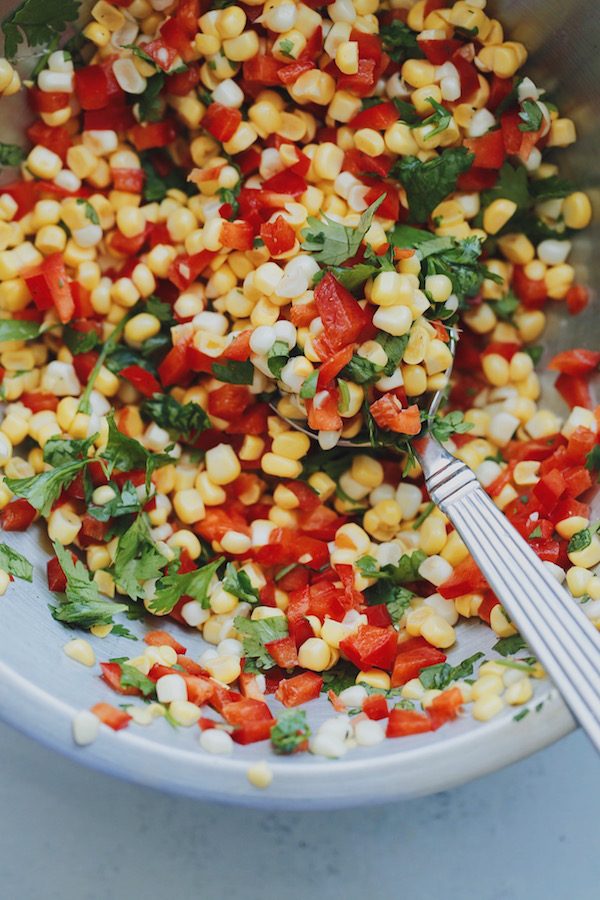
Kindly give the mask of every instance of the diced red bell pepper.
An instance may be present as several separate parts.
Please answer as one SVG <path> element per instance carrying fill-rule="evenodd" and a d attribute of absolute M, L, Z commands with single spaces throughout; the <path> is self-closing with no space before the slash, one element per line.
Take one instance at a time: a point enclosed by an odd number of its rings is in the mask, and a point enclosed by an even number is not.
<path fill-rule="evenodd" d="M 181 291 L 185 291 L 198 277 L 207 267 L 216 256 L 216 252 L 207 250 L 203 250 L 191 255 L 186 254 L 182 254 L 175 259 L 169 268 L 168 275 L 168 279 Z"/>
<path fill-rule="evenodd" d="M 177 663 L 186 669 L 185 673 L 180 673 L 186 684 L 187 694 L 187 700 L 197 706 L 203 706 L 204 704 L 211 703 L 215 695 L 215 683 L 211 681 L 208 677 L 192 673 L 187 670 L 187 666 L 193 661 L 182 658 L 186 661 L 184 666 L 179 659 Z"/>
<path fill-rule="evenodd" d="M 488 132 L 480 137 L 465 139 L 464 144 L 470 152 L 475 154 L 473 166 L 486 169 L 499 169 L 502 165 L 506 156 L 503 138 L 501 129 Z"/>
<path fill-rule="evenodd" d="M 73 358 L 73 363 L 77 376 L 82 383 L 87 384 L 90 375 L 95 366 L 98 359 L 98 353 L 95 351 L 90 351 L 80 354 L 76 354 Z"/>
<path fill-rule="evenodd" d="M 570 463 L 574 465 L 585 465 L 587 456 L 593 448 L 596 442 L 596 434 L 590 429 L 579 426 L 572 433 L 568 438 L 567 449 L 567 455 Z M 24 402 L 22 396 L 21 401 Z"/>
<path fill-rule="evenodd" d="M 123 686 L 121 683 L 121 667 L 116 663 L 109 663 L 100 663 L 100 667 L 102 671 L 101 677 L 105 682 L 110 687 L 116 692 L 123 695 L 132 696 L 140 696 L 141 692 L 138 688 L 131 686 Z"/>
<path fill-rule="evenodd" d="M 130 129 L 130 137 L 137 151 L 141 151 L 154 148 L 166 147 L 173 142 L 176 136 L 176 132 L 172 123 L 168 119 L 163 121 L 154 123 L 141 123 L 136 125 Z"/>
<path fill-rule="evenodd" d="M 441 38 L 439 39 L 418 39 L 418 44 L 419 48 L 425 55 L 429 62 L 437 66 L 441 66 L 452 58 L 453 54 L 463 46 L 461 41 L 455 39 Z"/>
<path fill-rule="evenodd" d="M 167 45 L 165 41 L 159 38 L 144 44 L 143 48 L 145 53 L 150 56 L 157 66 L 165 72 L 169 71 L 173 65 L 178 55 L 177 51 L 172 47 Z"/>
<path fill-rule="evenodd" d="M 283 64 L 270 55 L 264 55 L 258 54 L 243 63 L 243 75 L 244 81 L 254 83 L 265 86 L 276 86 L 281 83 L 278 74 L 279 70 Z"/>
<path fill-rule="evenodd" d="M 371 414 L 380 428 L 390 430 L 396 433 L 415 435 L 421 431 L 421 421 L 419 408 L 415 403 L 404 410 L 399 399 L 389 392 L 370 405 Z"/>
<path fill-rule="evenodd" d="M 571 375 L 561 373 L 558 377 L 555 383 L 555 387 L 570 408 L 578 406 L 588 409 L 592 409 L 592 401 L 587 376 Z"/>
<path fill-rule="evenodd" d="M 84 131 L 95 130 L 114 130 L 118 132 L 122 132 L 134 126 L 136 121 L 133 112 L 132 107 L 121 105 L 111 105 L 101 110 L 89 110 L 84 113 Z"/>
<path fill-rule="evenodd" d="M 340 73 L 337 78 L 337 86 L 338 90 L 344 90 L 354 94 L 359 97 L 367 97 L 374 89 L 376 82 L 376 62 L 372 59 L 359 58 L 358 72 L 354 74 L 348 75 Z"/>
<path fill-rule="evenodd" d="M 318 697 L 321 691 L 323 683 L 323 678 L 315 673 L 311 672 L 306 672 L 299 675 L 281 681 L 274 696 L 285 706 L 289 708 L 298 706 Z"/>
<path fill-rule="evenodd" d="M 567 486 L 562 473 L 558 469 L 554 469 L 543 475 L 539 482 L 534 486 L 532 492 L 542 505 L 542 509 L 544 513 L 551 513 L 566 490 Z"/>
<path fill-rule="evenodd" d="M 338 407 L 338 393 L 337 389 L 330 389 L 319 393 L 315 400 L 307 400 L 306 405 L 308 416 L 308 427 L 317 431 L 321 430 L 326 431 L 339 431 L 342 427 L 342 420 L 339 414 Z"/>
<path fill-rule="evenodd" d="M 569 496 L 576 498 L 592 487 L 592 478 L 588 469 L 582 465 L 565 469 L 562 473 L 566 486 L 566 491 Z"/>
<path fill-rule="evenodd" d="M 423 642 L 423 646 L 415 646 L 411 649 L 402 650 L 402 644 L 393 666 L 391 682 L 392 687 L 398 687 L 417 677 L 423 668 L 445 662 L 447 656 L 441 651 Z"/>
<path fill-rule="evenodd" d="M 589 293 L 588 289 L 581 285 L 574 284 L 569 289 L 566 296 L 566 300 L 568 312 L 572 315 L 576 315 L 583 311 L 588 306 L 589 300 Z"/>
<path fill-rule="evenodd" d="M 168 46 L 174 48 L 186 63 L 194 57 L 194 50 L 191 38 L 194 37 L 184 25 L 182 25 L 182 21 L 177 15 L 166 19 L 160 27 L 160 31 L 161 37 Z"/>
<path fill-rule="evenodd" d="M 472 167 L 458 176 L 457 187 L 460 191 L 470 192 L 478 192 L 489 189 L 494 186 L 498 178 L 498 172 L 488 169 Z"/>
<path fill-rule="evenodd" d="M 115 731 L 119 731 L 128 726 L 132 717 L 124 711 L 104 702 L 100 702 L 91 707 L 91 712 L 103 723 Z"/>
<path fill-rule="evenodd" d="M 472 558 L 468 557 L 456 566 L 451 576 L 444 582 L 438 586 L 438 592 L 447 599 L 454 599 L 465 594 L 479 592 L 487 587 L 487 582 Z"/>
<path fill-rule="evenodd" d="M 24 272 L 22 276 L 26 282 L 35 304 L 41 309 L 48 309 L 54 306 L 61 322 L 66 323 L 73 318 L 75 310 L 74 302 L 71 293 L 62 254 L 56 252 L 46 257 L 41 264 Z"/>
<path fill-rule="evenodd" d="M 220 236 L 220 240 L 224 247 L 240 251 L 247 251 L 251 250 L 253 246 L 254 232 L 251 224 L 242 221 L 230 222 L 224 221 L 221 226 Z"/>
<path fill-rule="evenodd" d="M 260 236 L 264 242 L 271 256 L 274 257 L 287 253 L 292 250 L 296 242 L 296 235 L 292 226 L 280 215 L 273 221 L 262 224 L 260 228 Z"/>
<path fill-rule="evenodd" d="M 162 393 L 162 389 L 160 384 L 152 374 L 152 373 L 138 365 L 132 365 L 126 367 L 120 371 L 120 376 L 124 378 L 128 381 L 145 397 L 150 397 L 157 393 Z"/>
<path fill-rule="evenodd" d="M 396 631 L 379 628 L 368 624 L 360 626 L 358 630 L 340 642 L 340 649 L 347 657 L 353 663 L 360 669 L 375 667 L 391 671 L 397 652 L 397 635 Z"/>
<path fill-rule="evenodd" d="M 479 78 L 477 70 L 473 63 L 466 58 L 463 54 L 463 48 L 454 54 L 451 61 L 459 73 L 461 88 L 461 93 L 459 99 L 461 103 L 468 102 L 480 89 Z"/>
<path fill-rule="evenodd" d="M 277 665 L 283 669 L 293 669 L 298 663 L 298 658 L 296 646 L 292 638 L 285 637 L 265 644 L 267 650 Z"/>
<path fill-rule="evenodd" d="M 346 151 L 344 155 L 343 170 L 348 171 L 359 177 L 374 175 L 384 178 L 388 176 L 390 170 L 393 162 L 392 158 L 384 153 L 378 156 L 372 157 L 354 148 Z"/>
<path fill-rule="evenodd" d="M 75 92 L 78 101 L 83 110 L 96 110 L 105 108 L 109 102 L 109 89 L 108 80 L 105 68 L 100 65 L 89 65 L 76 69 L 74 82 Z"/>
<path fill-rule="evenodd" d="M 19 400 L 34 413 L 46 410 L 56 411 L 58 404 L 58 399 L 55 395 L 45 392 L 26 392 L 20 396 Z"/>
<path fill-rule="evenodd" d="M 186 653 L 186 648 L 181 644 L 170 634 L 162 630 L 154 630 L 145 634 L 144 641 L 148 646 L 169 646 L 178 654 L 182 655 Z"/>
<path fill-rule="evenodd" d="M 65 92 L 45 92 L 36 87 L 30 87 L 28 90 L 28 102 L 35 112 L 42 113 L 51 113 L 65 108 L 69 103 L 69 94 Z"/>
<path fill-rule="evenodd" d="M 433 728 L 431 721 L 428 715 L 413 710 L 393 709 L 390 714 L 386 731 L 386 737 L 390 738 L 394 738 L 417 734 L 431 731 Z"/>
<path fill-rule="evenodd" d="M 334 350 L 339 350 L 356 341 L 360 335 L 361 331 L 369 324 L 369 316 L 360 306 L 355 298 L 329 272 L 318 284 L 314 292 L 315 301 L 329 342 Z"/>
<path fill-rule="evenodd" d="M 361 111 L 348 123 L 350 127 L 355 129 L 364 128 L 370 128 L 379 131 L 383 131 L 399 120 L 400 115 L 395 105 L 390 101 L 384 101 Z"/>
<path fill-rule="evenodd" d="M 490 84 L 490 93 L 487 103 L 487 107 L 494 112 L 500 104 L 509 96 L 513 89 L 513 78 L 501 78 L 497 75 L 493 74 Z M 517 102 L 515 98 L 515 103 Z"/>
<path fill-rule="evenodd" d="M 191 92 L 198 84 L 200 80 L 200 70 L 198 66 L 190 65 L 185 71 L 172 74 L 166 79 L 165 88 L 167 93 L 176 96 L 185 96 Z"/>
<path fill-rule="evenodd" d="M 215 390 L 210 392 L 208 400 L 208 410 L 211 415 L 228 420 L 236 419 L 242 415 L 253 400 L 247 386 L 243 385 L 224 384 Z"/>
<path fill-rule="evenodd" d="M 223 704 L 221 712 L 228 724 L 235 726 L 231 736 L 236 743 L 246 744 L 268 739 L 270 735 L 270 731 L 276 721 L 266 703 L 252 698 L 244 698 L 236 702 Z"/>
<path fill-rule="evenodd" d="M 302 74 L 315 68 L 315 62 L 311 59 L 303 57 L 295 61 L 278 69 L 276 76 L 283 85 L 287 86 L 295 83 Z"/>
<path fill-rule="evenodd" d="M 444 691 L 434 699 L 427 709 L 427 713 L 431 722 L 433 730 L 437 730 L 441 726 L 457 717 L 463 703 L 462 693 L 458 687 L 454 687 Z"/>
<path fill-rule="evenodd" d="M 65 126 L 58 126 L 54 127 L 46 125 L 43 121 L 39 120 L 28 127 L 27 131 L 27 135 L 32 144 L 43 146 L 57 154 L 64 162 L 68 151 L 72 144 L 71 135 Z"/>
<path fill-rule="evenodd" d="M 54 592 L 58 592 L 62 593 L 66 591 L 67 583 L 66 577 L 61 567 L 57 557 L 53 556 L 47 561 L 47 580 L 49 589 Z M 72 554 L 73 558 L 76 555 Z"/>
<path fill-rule="evenodd" d="M 600 364 L 600 352 L 581 348 L 564 351 L 554 356 L 548 364 L 548 369 L 570 375 L 584 375 L 597 371 Z"/>
<path fill-rule="evenodd" d="M 242 115 L 239 109 L 231 107 L 227 107 L 217 103 L 212 103 L 208 107 L 204 116 L 201 121 L 201 126 L 219 141 L 226 142 L 232 138 L 242 120 Z"/>
<path fill-rule="evenodd" d="M 385 697 L 376 694 L 366 697 L 362 705 L 362 710 L 369 719 L 376 720 L 381 720 L 389 716 L 388 706 Z"/>
<path fill-rule="evenodd" d="M 166 387 L 180 382 L 189 371 L 188 356 L 188 351 L 189 345 L 185 342 L 181 342 L 172 347 L 158 367 L 158 373 L 161 383 Z"/>
<path fill-rule="evenodd" d="M 262 189 L 262 193 L 267 192 L 272 192 L 276 194 L 288 195 L 295 198 L 299 197 L 306 191 L 307 185 L 305 178 L 290 169 L 288 169 L 277 173 L 263 182 Z"/>
<path fill-rule="evenodd" d="M 2 526 L 5 531 L 25 531 L 34 520 L 37 513 L 36 509 L 24 498 L 19 498 L 9 502 L 0 513 L 0 519 Z"/>
<path fill-rule="evenodd" d="M 317 390 L 322 390 L 332 383 L 335 378 L 350 361 L 352 358 L 354 350 L 354 344 L 340 350 L 320 366 L 318 373 Z"/>
<path fill-rule="evenodd" d="M 144 173 L 142 169 L 128 168 L 111 168 L 111 174 L 113 181 L 113 186 L 115 190 L 133 193 L 141 193 L 144 183 Z"/>

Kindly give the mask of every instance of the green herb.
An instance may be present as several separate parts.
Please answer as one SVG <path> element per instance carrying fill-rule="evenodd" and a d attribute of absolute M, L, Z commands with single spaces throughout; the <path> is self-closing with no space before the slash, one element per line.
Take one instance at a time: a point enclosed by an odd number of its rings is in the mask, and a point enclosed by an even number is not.
<path fill-rule="evenodd" d="M 394 19 L 388 24 L 381 24 L 379 32 L 385 53 L 396 63 L 403 63 L 405 60 L 413 58 L 423 58 L 423 54 L 419 46 L 416 33 L 409 28 L 406 24 L 399 19 Z"/>
<path fill-rule="evenodd" d="M 165 76 L 163 72 L 158 72 L 147 80 L 147 84 L 143 93 L 139 95 L 138 106 L 138 114 L 141 122 L 157 122 L 161 120 L 163 116 L 163 106 L 160 95 L 165 82 Z"/>
<path fill-rule="evenodd" d="M 232 209 L 231 215 L 229 217 L 231 221 L 236 218 L 239 211 L 239 203 L 238 199 L 242 186 L 241 172 L 233 160 L 229 164 L 234 166 L 240 173 L 240 178 L 234 186 L 233 188 L 220 188 L 217 190 L 217 194 L 223 204 L 229 204 Z"/>
<path fill-rule="evenodd" d="M 85 628 L 89 628 L 96 624 L 112 624 L 112 615 L 126 610 L 126 606 L 102 600 L 96 583 L 85 565 L 80 560 L 74 561 L 70 552 L 58 543 L 53 543 L 54 551 L 66 579 L 65 602 L 56 607 L 51 607 L 52 614 L 55 619 L 70 625 L 79 625 Z"/>
<path fill-rule="evenodd" d="M 102 459 L 106 460 L 108 470 L 110 475 L 116 469 L 126 472 L 141 469 L 146 471 L 146 487 L 148 493 L 150 489 L 150 478 L 153 471 L 173 462 L 173 458 L 167 453 L 153 453 L 149 451 L 137 440 L 127 436 L 117 429 L 114 419 L 114 413 L 110 412 L 107 417 L 108 427 L 108 438 L 107 443 L 100 455 Z"/>
<path fill-rule="evenodd" d="M 568 554 L 581 551 L 587 548 L 592 543 L 592 530 L 589 528 L 585 528 L 573 535 L 570 540 L 567 549 Z"/>
<path fill-rule="evenodd" d="M 33 476 L 22 478 L 5 478 L 5 484 L 16 496 L 27 500 L 30 504 L 44 516 L 48 516 L 53 505 L 64 489 L 68 487 L 89 460 L 85 459 L 70 462 Z"/>
<path fill-rule="evenodd" d="M 26 558 L 6 544 L 0 542 L 0 568 L 10 575 L 27 581 L 32 582 L 33 566 Z"/>
<path fill-rule="evenodd" d="M 100 342 L 97 332 L 93 329 L 86 331 L 79 331 L 74 329 L 71 325 L 67 324 L 63 330 L 63 339 L 65 344 L 72 354 L 75 355 L 86 353 L 95 348 Z"/>
<path fill-rule="evenodd" d="M 280 379 L 282 370 L 288 361 L 290 351 L 287 342 L 276 340 L 267 355 L 267 363 L 269 370 L 276 379 Z"/>
<path fill-rule="evenodd" d="M 412 526 L 412 530 L 418 530 L 423 523 L 429 516 L 433 511 L 435 507 L 435 503 L 432 501 L 430 501 L 425 508 L 415 520 Z"/>
<path fill-rule="evenodd" d="M 383 194 L 369 206 L 361 216 L 356 227 L 344 226 L 324 216 L 323 221 L 311 215 L 307 221 L 307 226 L 302 232 L 303 242 L 302 249 L 312 254 L 317 261 L 325 265 L 340 265 L 348 259 L 356 255 L 364 237 L 371 225 L 374 214 L 383 201 Z"/>
<path fill-rule="evenodd" d="M 96 225 L 100 225 L 100 220 L 98 214 L 92 204 L 86 199 L 79 197 L 76 201 L 77 205 L 83 206 L 85 216 L 92 224 Z"/>
<path fill-rule="evenodd" d="M 250 620 L 238 615 L 234 620 L 234 627 L 241 636 L 243 644 L 245 661 L 245 671 L 264 671 L 273 667 L 275 662 L 264 645 L 288 635 L 288 626 L 286 618 L 282 616 L 275 616 L 258 620 Z"/>
<path fill-rule="evenodd" d="M 228 563 L 226 567 L 224 576 L 222 582 L 223 591 L 224 590 L 241 600 L 254 605 L 260 601 L 258 589 L 253 586 L 249 577 L 245 571 L 236 569 L 232 563 Z"/>
<path fill-rule="evenodd" d="M 142 514 L 138 516 L 134 522 L 119 538 L 112 573 L 118 588 L 132 599 L 136 600 L 143 596 L 143 582 L 161 577 L 163 568 L 167 565 L 168 560 L 159 552 L 151 536 L 146 516 Z"/>
<path fill-rule="evenodd" d="M 254 375 L 254 367 L 250 361 L 227 360 L 227 363 L 212 363 L 212 373 L 217 379 L 225 383 L 250 385 L 253 381 Z"/>
<path fill-rule="evenodd" d="M 39 337 L 43 327 L 41 324 L 33 321 L 4 319 L 0 321 L 0 342 L 24 340 L 31 340 Z"/>
<path fill-rule="evenodd" d="M 311 734 L 306 718 L 305 710 L 295 709 L 284 710 L 271 730 L 271 743 L 274 753 L 281 755 L 288 755 L 298 751 L 305 745 Z"/>
<path fill-rule="evenodd" d="M 538 132 L 541 126 L 543 119 L 543 115 L 541 107 L 533 100 L 527 99 L 522 102 L 522 109 L 519 113 L 519 117 L 522 121 L 518 127 L 521 132 Z"/>
<path fill-rule="evenodd" d="M 529 713 L 530 712 L 529 708 L 525 708 L 522 710 L 513 717 L 513 721 L 518 722 L 525 718 Z"/>
<path fill-rule="evenodd" d="M 470 167 L 475 157 L 463 147 L 443 150 L 440 155 L 423 163 L 415 156 L 403 157 L 395 163 L 390 172 L 390 177 L 399 180 L 406 191 L 411 219 L 415 222 L 425 223 L 436 206 L 455 190 L 458 177 Z"/>
<path fill-rule="evenodd" d="M 23 150 L 20 146 L 13 144 L 0 143 L 0 166 L 17 167 L 25 158 L 25 154 Z"/>
<path fill-rule="evenodd" d="M 524 210 L 529 207 L 530 201 L 527 172 L 524 166 L 519 165 L 515 168 L 507 161 L 502 167 L 496 184 L 491 188 L 483 192 L 481 196 L 481 204 L 484 209 L 497 199 L 507 199 L 516 203 L 518 209 Z"/>
<path fill-rule="evenodd" d="M 393 624 L 398 626 L 398 624 L 410 606 L 411 601 L 415 595 L 408 589 L 398 584 L 394 584 L 386 580 L 380 580 L 366 590 L 364 595 L 367 603 L 370 606 L 385 604 L 388 610 Z"/>
<path fill-rule="evenodd" d="M 441 133 L 448 128 L 453 119 L 452 113 L 432 97 L 428 97 L 427 102 L 435 109 L 433 113 L 419 124 L 424 127 L 434 126 L 433 130 L 427 133 L 427 139 L 428 139 Z"/>
<path fill-rule="evenodd" d="M 509 637 L 503 638 L 499 640 L 493 645 L 492 650 L 504 657 L 510 656 L 527 647 L 526 643 L 519 633 Z"/>
<path fill-rule="evenodd" d="M 401 121 L 407 124 L 411 127 L 420 124 L 421 120 L 419 115 L 413 105 L 407 101 L 397 98 L 393 98 L 392 101 L 399 113 Z"/>
<path fill-rule="evenodd" d="M 429 422 L 429 430 L 433 437 L 441 443 L 449 440 L 452 435 L 456 433 L 460 434 L 465 433 L 472 429 L 473 424 L 464 421 L 464 414 L 459 411 L 453 411 L 442 417 L 438 415 L 434 416 Z"/>
<path fill-rule="evenodd" d="M 302 384 L 300 389 L 299 396 L 303 399 L 311 399 L 316 395 L 318 376 L 318 371 L 314 371 L 311 375 L 306 378 Z"/>
<path fill-rule="evenodd" d="M 481 651 L 466 659 L 454 667 L 447 663 L 443 663 L 427 667 L 421 670 L 419 677 L 420 682 L 426 690 L 434 689 L 443 690 L 453 681 L 469 677 L 473 672 L 475 663 L 485 655 Z"/>
<path fill-rule="evenodd" d="M 156 587 L 155 596 L 147 607 L 149 611 L 159 614 L 166 614 L 170 612 L 183 596 L 189 596 L 204 608 L 209 608 L 209 590 L 213 577 L 224 561 L 224 557 L 220 557 L 211 563 L 187 573 L 169 573 L 161 578 Z"/>
<path fill-rule="evenodd" d="M 124 626 L 120 624 L 116 624 L 112 626 L 111 634 L 120 637 L 131 640 L 136 641 L 138 640 L 137 636 L 132 633 L 129 629 Z"/>
<path fill-rule="evenodd" d="M 156 683 L 143 674 L 135 666 L 124 664 L 120 664 L 121 674 L 120 683 L 122 687 L 130 687 L 138 689 L 144 697 L 156 697 Z"/>
<path fill-rule="evenodd" d="M 295 56 L 293 55 L 294 43 L 291 39 L 284 39 L 279 41 L 278 50 L 285 56 L 291 59 L 295 59 Z"/>
<path fill-rule="evenodd" d="M 531 674 L 536 672 L 537 667 L 525 661 L 522 662 L 508 659 L 504 659 L 500 660 L 496 660 L 497 664 L 502 666 Z"/>
<path fill-rule="evenodd" d="M 173 314 L 173 310 L 170 304 L 162 301 L 157 297 L 152 295 L 147 298 L 144 311 L 156 317 L 163 323 L 167 323 L 170 325 L 174 323 Z"/>
<path fill-rule="evenodd" d="M 89 376 L 88 381 L 79 401 L 78 407 L 78 411 L 89 415 L 91 411 L 90 400 L 90 395 L 94 388 L 95 382 L 107 356 L 113 351 L 118 342 L 127 322 L 133 314 L 133 310 L 122 318 L 103 345 L 98 355 L 98 358 Z"/>
<path fill-rule="evenodd" d="M 73 462 L 87 459 L 89 450 L 93 445 L 98 436 L 97 434 L 85 439 L 67 439 L 57 436 L 51 437 L 46 443 L 43 450 L 43 456 L 44 462 L 54 467 L 58 467 Z"/>
<path fill-rule="evenodd" d="M 115 491 L 115 497 L 107 503 L 103 505 L 88 504 L 87 513 L 99 521 L 106 522 L 113 518 L 117 518 L 129 515 L 137 514 L 141 508 L 140 500 L 135 487 L 131 481 L 126 481 L 120 492 L 116 484 L 111 484 L 112 489 Z"/>
<path fill-rule="evenodd" d="M 155 394 L 152 398 L 146 399 L 143 403 L 141 409 L 142 413 L 160 426 L 168 431 L 173 440 L 195 441 L 198 435 L 210 427 L 210 422 L 207 414 L 203 408 L 195 402 L 181 403 L 169 394 Z"/>
<path fill-rule="evenodd" d="M 8 59 L 14 59 L 20 44 L 24 42 L 30 47 L 54 43 L 65 30 L 68 24 L 75 21 L 78 17 L 80 4 L 79 0 L 55 0 L 50 4 L 41 0 L 25 0 L 16 9 L 3 19 L 1 27 L 5 38 L 4 47 L 4 53 Z"/>
<path fill-rule="evenodd" d="M 274 576 L 274 581 L 277 582 L 284 578 L 288 574 L 292 571 L 297 568 L 298 564 L 296 563 L 291 563 L 278 571 Z"/>
<path fill-rule="evenodd" d="M 544 351 L 544 347 L 541 345 L 532 345 L 523 348 L 523 351 L 529 355 L 535 366 L 539 363 Z"/>
<path fill-rule="evenodd" d="M 359 672 L 356 666 L 345 660 L 341 660 L 332 668 L 322 673 L 323 683 L 321 690 L 323 692 L 333 691 L 337 696 L 344 690 L 356 684 L 356 678 Z"/>
<path fill-rule="evenodd" d="M 564 198 L 576 190 L 575 185 L 567 180 L 555 175 L 542 179 L 536 179 L 531 181 L 529 187 L 530 193 L 534 201 L 538 203 L 553 199 L 560 199 Z"/>
<path fill-rule="evenodd" d="M 347 382 L 340 378 L 337 379 L 337 384 L 340 396 L 338 404 L 339 413 L 347 412 L 350 407 L 350 391 Z"/>
<path fill-rule="evenodd" d="M 383 375 L 384 366 L 375 363 L 355 353 L 343 369 L 341 374 L 348 380 L 360 385 L 364 384 L 368 384 L 378 380 Z"/>
<path fill-rule="evenodd" d="M 519 305 L 519 299 L 511 292 L 494 302 L 492 308 L 497 317 L 503 321 L 512 322 L 513 315 Z"/>
<path fill-rule="evenodd" d="M 196 191 L 195 186 L 187 181 L 185 171 L 175 164 L 171 158 L 166 152 L 159 154 L 155 151 L 151 153 L 145 152 L 140 155 L 141 165 L 145 176 L 143 194 L 145 202 L 160 202 L 166 197 L 168 190 L 174 188 L 181 190 L 189 196 L 193 195 Z M 163 176 L 159 175 L 153 163 L 153 159 L 161 159 L 166 163 L 167 174 Z"/>
<path fill-rule="evenodd" d="M 542 533 L 540 525 L 534 528 L 534 529 L 529 535 L 529 540 L 540 538 L 542 537 Z"/>
<path fill-rule="evenodd" d="M 595 445 L 589 453 L 587 454 L 586 459 L 585 466 L 588 470 L 597 472 L 600 471 L 600 445 Z"/>
<path fill-rule="evenodd" d="M 397 564 L 387 564 L 380 568 L 374 557 L 366 555 L 360 558 L 356 563 L 357 567 L 366 578 L 385 579 L 397 584 L 420 580 L 418 571 L 426 556 L 422 551 L 415 551 L 410 554 L 402 555 Z"/>

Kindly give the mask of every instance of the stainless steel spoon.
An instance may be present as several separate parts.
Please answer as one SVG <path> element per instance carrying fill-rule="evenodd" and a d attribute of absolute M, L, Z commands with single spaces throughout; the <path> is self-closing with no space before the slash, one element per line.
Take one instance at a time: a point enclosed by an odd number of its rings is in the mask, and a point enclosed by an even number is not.
<path fill-rule="evenodd" d="M 600 634 L 487 494 L 470 468 L 454 457 L 426 431 L 412 443 L 422 469 L 429 496 L 449 519 L 511 619 L 550 675 L 566 703 L 596 748 L 600 752 Z M 293 427 L 316 439 L 316 433 L 296 420 L 282 417 Z M 436 414 L 442 398 L 442 391 L 432 397 L 428 412 L 430 419 Z M 372 446 L 341 440 L 340 445 L 351 447 Z"/>

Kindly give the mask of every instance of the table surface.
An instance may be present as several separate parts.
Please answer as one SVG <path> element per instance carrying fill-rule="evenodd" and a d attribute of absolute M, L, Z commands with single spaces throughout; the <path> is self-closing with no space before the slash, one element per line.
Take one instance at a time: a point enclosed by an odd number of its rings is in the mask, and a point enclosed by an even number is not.
<path fill-rule="evenodd" d="M 222 807 L 169 796 L 115 780 L 73 764 L 0 724 L 0 873 L 3 897 L 24 900 L 144 900 L 148 897 L 175 897 L 179 900 L 362 900 L 428 899 L 442 894 L 446 900 L 567 900 L 597 900 L 600 872 L 598 809 L 600 781 L 597 755 L 579 732 L 534 757 L 486 778 L 446 793 L 402 803 L 341 812 L 269 813 Z"/>

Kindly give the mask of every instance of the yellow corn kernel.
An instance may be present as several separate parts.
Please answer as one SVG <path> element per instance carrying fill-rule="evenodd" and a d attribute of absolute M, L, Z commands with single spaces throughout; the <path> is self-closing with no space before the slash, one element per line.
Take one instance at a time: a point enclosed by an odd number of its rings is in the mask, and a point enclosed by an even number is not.
<path fill-rule="evenodd" d="M 566 573 L 566 582 L 569 590 L 574 597 L 581 597 L 588 593 L 588 587 L 593 576 L 587 569 L 580 566 L 571 566 Z"/>
<path fill-rule="evenodd" d="M 86 666 L 90 667 L 94 666 L 96 659 L 95 653 L 90 643 L 83 639 L 74 639 L 66 643 L 63 648 L 65 655 L 74 660 Z"/>
<path fill-rule="evenodd" d="M 205 506 L 200 491 L 194 488 L 184 490 L 175 492 L 173 496 L 173 504 L 176 515 L 184 524 L 192 524 L 202 520 L 205 515 Z"/>
<path fill-rule="evenodd" d="M 494 235 L 503 228 L 512 217 L 517 210 L 517 206 L 515 202 L 508 199 L 502 198 L 493 201 L 485 210 L 483 216 L 483 226 L 485 231 L 489 234 Z"/>
<path fill-rule="evenodd" d="M 529 239 L 525 234 L 520 233 L 518 234 L 508 234 L 498 239 L 498 245 L 500 250 L 506 259 L 515 264 L 525 265 L 533 260 L 535 256 L 535 248 Z"/>
<path fill-rule="evenodd" d="M 264 454 L 261 460 L 261 466 L 264 472 L 268 474 L 284 478 L 296 478 L 302 473 L 302 464 L 299 462 L 274 453 L 269 452 Z"/>
<path fill-rule="evenodd" d="M 505 702 L 510 705 L 521 705 L 528 702 L 533 697 L 533 687 L 529 678 L 525 677 L 510 685 L 507 689 L 504 695 Z"/>
<path fill-rule="evenodd" d="M 473 705 L 472 710 L 472 714 L 475 719 L 482 722 L 487 721 L 496 716 L 504 707 L 504 702 L 498 694 L 488 693 L 476 700 Z"/>
<path fill-rule="evenodd" d="M 456 633 L 453 627 L 441 616 L 432 611 L 432 614 L 426 617 L 422 623 L 420 633 L 422 637 L 432 645 L 438 648 L 447 648 L 453 645 L 456 640 Z"/>
<path fill-rule="evenodd" d="M 435 68 L 432 63 L 425 60 L 409 59 L 402 66 L 401 74 L 404 81 L 408 84 L 416 88 L 424 87 L 433 83 L 435 78 Z"/>
<path fill-rule="evenodd" d="M 565 118 L 557 118 L 552 120 L 548 137 L 548 147 L 566 147 L 574 143 L 577 139 L 575 124 L 571 119 Z"/>
<path fill-rule="evenodd" d="M 565 199 L 562 208 L 562 214 L 566 226 L 575 229 L 582 229 L 588 226 L 592 217 L 592 209 L 590 201 L 587 195 L 582 192 L 574 192 Z"/>
<path fill-rule="evenodd" d="M 519 461 L 515 467 L 513 474 L 513 478 L 516 484 L 521 486 L 537 484 L 539 480 L 539 476 L 538 474 L 541 463 L 537 461 Z"/>
<path fill-rule="evenodd" d="M 494 632 L 501 638 L 511 636 L 517 633 L 517 631 L 513 624 L 509 621 L 502 606 L 498 604 L 492 608 L 490 616 L 490 624 Z"/>
<path fill-rule="evenodd" d="M 385 672 L 378 669 L 361 670 L 356 677 L 356 684 L 366 684 L 372 687 L 382 690 L 389 690 L 391 685 L 391 680 L 389 675 Z"/>
<path fill-rule="evenodd" d="M 77 536 L 82 524 L 81 518 L 65 506 L 61 506 L 54 509 L 50 514 L 48 518 L 48 534 L 51 540 L 59 543 L 65 545 L 71 544 Z"/>

